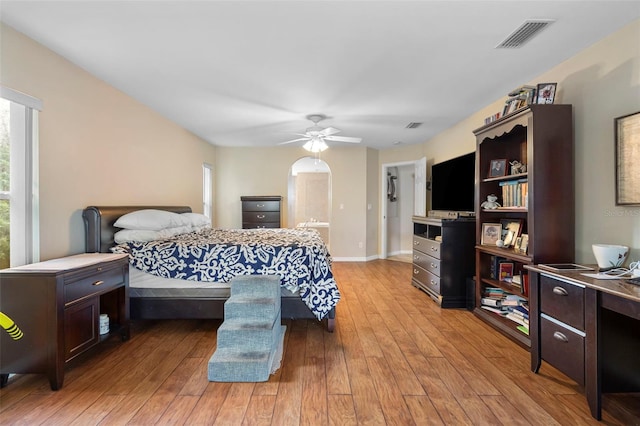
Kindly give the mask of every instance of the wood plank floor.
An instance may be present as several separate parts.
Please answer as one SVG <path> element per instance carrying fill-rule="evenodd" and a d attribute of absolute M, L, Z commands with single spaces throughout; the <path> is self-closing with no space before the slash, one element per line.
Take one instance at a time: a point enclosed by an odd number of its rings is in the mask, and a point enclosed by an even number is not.
<path fill-rule="evenodd" d="M 341 293 L 335 333 L 326 333 L 324 324 L 309 320 L 285 321 L 287 329 L 282 367 L 265 383 L 216 383 L 207 381 L 207 362 L 215 349 L 217 328 L 222 322 L 189 320 L 134 322 L 130 341 L 123 343 L 114 338 L 67 367 L 63 389 L 53 392 L 44 375 L 15 375 L 0 393 L 0 424 L 93 425 L 185 424 L 252 425 L 346 425 L 369 424 L 417 425 L 468 424 L 576 425 L 600 423 L 591 418 L 582 389 L 558 371 L 544 363 L 539 374 L 530 373 L 529 353 L 507 339 L 465 310 L 440 309 L 427 295 L 410 285 L 411 264 L 381 260 L 364 263 L 334 263 L 334 271 Z M 640 394 L 605 395 L 602 425 L 640 425 Z"/>

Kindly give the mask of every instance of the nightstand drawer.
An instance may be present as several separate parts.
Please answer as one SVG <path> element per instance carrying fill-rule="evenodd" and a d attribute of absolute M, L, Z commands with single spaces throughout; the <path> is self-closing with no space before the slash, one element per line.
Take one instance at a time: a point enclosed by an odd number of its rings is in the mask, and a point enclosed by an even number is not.
<path fill-rule="evenodd" d="M 540 311 L 579 330 L 584 330 L 584 296 L 585 292 L 584 288 L 571 283 L 552 278 L 541 274 L 540 279 Z"/>
<path fill-rule="evenodd" d="M 100 267 L 96 267 L 91 273 L 75 274 L 65 278 L 64 287 L 64 300 L 65 304 L 96 294 L 104 293 L 124 284 L 126 278 L 124 268 L 120 267 L 114 268 L 104 269 Z"/>
<path fill-rule="evenodd" d="M 574 380 L 580 385 L 584 385 L 584 359 L 585 335 L 578 330 L 569 328 L 565 325 L 542 313 L 540 323 L 541 355 L 543 359 Z"/>
<path fill-rule="evenodd" d="M 263 224 L 264 223 L 279 223 L 280 219 L 280 212 L 248 212 L 244 211 L 242 215 L 242 219 L 243 223 Z"/>
<path fill-rule="evenodd" d="M 413 248 L 435 258 L 440 259 L 441 255 L 440 254 L 441 243 L 433 240 L 414 235 L 413 238 Z"/>
<path fill-rule="evenodd" d="M 440 260 L 431 256 L 425 254 L 414 249 L 413 256 L 413 263 L 419 266 L 435 275 L 440 276 Z"/>
<path fill-rule="evenodd" d="M 246 229 L 261 229 L 276 228 L 280 228 L 280 223 L 278 222 L 267 222 L 263 223 L 251 222 L 243 222 L 243 228 Z"/>
<path fill-rule="evenodd" d="M 242 201 L 242 210 L 245 212 L 259 212 L 263 211 L 280 212 L 280 201 Z"/>

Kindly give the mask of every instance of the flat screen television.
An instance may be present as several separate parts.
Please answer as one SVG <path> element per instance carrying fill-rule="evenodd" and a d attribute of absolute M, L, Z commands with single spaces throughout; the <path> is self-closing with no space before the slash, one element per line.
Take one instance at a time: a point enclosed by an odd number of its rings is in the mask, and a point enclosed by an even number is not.
<path fill-rule="evenodd" d="M 475 151 L 449 160 L 447 160 L 433 165 L 431 169 L 431 209 L 441 211 L 473 212 L 475 209 L 474 199 L 475 195 Z"/>

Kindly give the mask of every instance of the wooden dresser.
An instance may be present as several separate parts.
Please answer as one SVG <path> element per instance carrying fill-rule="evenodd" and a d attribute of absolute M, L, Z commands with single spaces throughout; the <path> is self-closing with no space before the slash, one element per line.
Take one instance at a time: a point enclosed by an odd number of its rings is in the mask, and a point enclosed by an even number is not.
<path fill-rule="evenodd" d="M 8 269 L 0 270 L 0 318 L 7 331 L 0 334 L 0 386 L 6 385 L 10 373 L 47 373 L 52 390 L 60 389 L 63 383 L 65 363 L 114 334 L 120 334 L 123 341 L 129 339 L 129 299 L 128 295 L 129 275 L 127 254 L 90 253 L 77 255 Z M 104 334 L 100 334 L 99 323 L 101 313 L 107 314 L 110 320 L 109 328 Z"/>
<path fill-rule="evenodd" d="M 241 196 L 242 210 L 242 229 L 265 228 L 281 228 L 281 212 L 282 196 Z"/>

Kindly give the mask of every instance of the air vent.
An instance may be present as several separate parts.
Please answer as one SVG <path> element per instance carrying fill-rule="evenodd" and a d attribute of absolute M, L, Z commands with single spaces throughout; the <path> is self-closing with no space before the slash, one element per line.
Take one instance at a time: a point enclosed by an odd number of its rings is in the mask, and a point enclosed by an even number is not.
<path fill-rule="evenodd" d="M 418 122 L 410 122 L 405 128 L 412 129 L 416 128 L 422 125 L 424 123 Z"/>
<path fill-rule="evenodd" d="M 522 46 L 549 25 L 556 21 L 551 19 L 546 19 L 542 20 L 527 20 L 495 48 L 518 48 Z"/>

